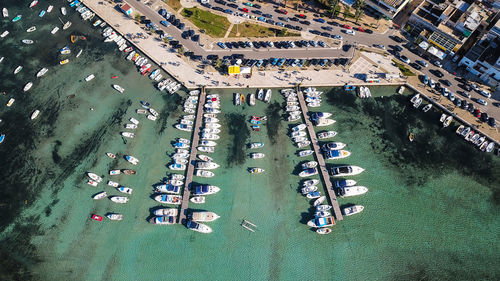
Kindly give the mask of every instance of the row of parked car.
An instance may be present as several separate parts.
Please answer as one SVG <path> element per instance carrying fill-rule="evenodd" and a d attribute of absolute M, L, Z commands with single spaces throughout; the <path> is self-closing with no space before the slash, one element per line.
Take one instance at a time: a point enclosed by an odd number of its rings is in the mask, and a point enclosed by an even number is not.
<path fill-rule="evenodd" d="M 224 56 L 222 63 L 224 65 L 229 65 L 238 64 L 241 66 L 263 68 L 270 66 L 271 67 L 301 67 L 314 66 L 329 67 L 335 65 L 345 65 L 348 63 L 348 59 L 344 58 L 330 59 L 297 59 L 275 58 L 265 59 L 261 60 L 251 59 L 245 59 L 240 55 L 234 55 L 230 56 Z M 216 55 L 210 55 L 206 58 L 214 62 L 220 58 Z"/>
<path fill-rule="evenodd" d="M 283 48 L 285 49 L 299 47 L 327 47 L 326 43 L 322 41 L 306 40 L 302 40 L 298 41 L 279 41 L 275 42 L 267 41 L 255 41 L 251 42 L 249 41 L 227 42 L 218 42 L 217 44 L 220 48 L 224 49 L 243 48 L 252 48 L 259 49 L 260 47 L 267 48 Z"/>

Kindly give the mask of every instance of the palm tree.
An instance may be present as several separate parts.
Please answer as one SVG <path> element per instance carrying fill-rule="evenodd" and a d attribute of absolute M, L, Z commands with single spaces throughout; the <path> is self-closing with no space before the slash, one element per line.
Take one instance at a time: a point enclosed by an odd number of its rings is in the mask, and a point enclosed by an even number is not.
<path fill-rule="evenodd" d="M 355 10 L 355 15 L 356 23 L 358 23 L 358 20 L 362 17 L 364 13 L 365 1 L 363 0 L 357 0 L 353 3 L 353 7 Z"/>
<path fill-rule="evenodd" d="M 350 15 L 350 7 L 349 5 L 345 5 L 344 8 L 343 13 L 343 17 L 344 21 L 346 17 L 349 13 Z"/>
<path fill-rule="evenodd" d="M 331 18 L 333 18 L 335 14 L 336 9 L 339 3 L 339 0 L 327 0 L 328 4 L 332 11 L 331 16 Z"/>

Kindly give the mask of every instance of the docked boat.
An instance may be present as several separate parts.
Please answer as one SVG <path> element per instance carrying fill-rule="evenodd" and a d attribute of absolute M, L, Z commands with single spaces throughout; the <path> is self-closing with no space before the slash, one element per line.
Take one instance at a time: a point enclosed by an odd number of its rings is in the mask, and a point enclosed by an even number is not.
<path fill-rule="evenodd" d="M 208 147 L 202 146 L 198 146 L 197 149 L 202 152 L 210 153 L 214 153 L 215 150 L 214 147 Z"/>
<path fill-rule="evenodd" d="M 295 132 L 304 130 L 308 127 L 307 126 L 306 124 L 300 124 L 296 126 L 291 129 L 292 132 Z"/>
<path fill-rule="evenodd" d="M 155 192 L 162 193 L 177 194 L 181 193 L 180 192 L 181 187 L 169 184 L 160 184 L 155 187 Z"/>
<path fill-rule="evenodd" d="M 216 193 L 220 191 L 220 188 L 216 186 L 210 185 L 197 185 L 193 191 L 193 195 L 211 195 Z"/>
<path fill-rule="evenodd" d="M 12 105 L 15 101 L 15 99 L 14 98 L 10 98 L 7 104 L 6 105 L 7 107 L 11 107 Z"/>
<path fill-rule="evenodd" d="M 121 135 L 125 137 L 132 138 L 134 138 L 135 134 L 130 132 L 121 132 Z"/>
<path fill-rule="evenodd" d="M 174 216 L 161 216 L 157 217 L 154 217 L 149 220 L 150 223 L 154 224 L 163 225 L 167 225 L 176 224 L 176 217 Z"/>
<path fill-rule="evenodd" d="M 196 222 L 211 222 L 216 220 L 221 217 L 219 216 L 213 212 L 204 211 L 202 212 L 193 212 L 190 214 L 188 214 L 188 218 Z"/>
<path fill-rule="evenodd" d="M 453 118 L 451 115 L 447 117 L 443 123 L 443 126 L 444 128 L 449 126 L 451 123 L 453 119 Z"/>
<path fill-rule="evenodd" d="M 432 108 L 432 104 L 428 104 L 422 108 L 423 112 L 427 112 Z"/>
<path fill-rule="evenodd" d="M 348 84 L 344 85 L 344 90 L 347 91 L 354 91 L 356 88 L 356 86 L 352 85 L 346 85 Z"/>
<path fill-rule="evenodd" d="M 42 69 L 38 71 L 37 76 L 36 74 L 37 78 L 38 78 L 46 74 L 48 70 L 48 69 L 44 67 L 43 69 L 42 67 Z"/>
<path fill-rule="evenodd" d="M 250 143 L 249 146 L 250 149 L 254 149 L 261 148 L 264 146 L 264 143 L 260 142 L 253 142 L 255 143 Z"/>
<path fill-rule="evenodd" d="M 117 91 L 121 93 L 125 92 L 124 91 L 124 87 L 123 89 L 120 85 L 114 84 L 113 83 L 113 88 Z"/>
<path fill-rule="evenodd" d="M 54 34 L 58 32 L 59 28 L 60 27 L 55 27 L 51 30 L 51 34 Z"/>
<path fill-rule="evenodd" d="M 256 104 L 256 100 L 255 95 L 256 94 L 252 93 L 250 94 L 249 95 L 249 104 L 250 106 L 254 106 Z"/>
<path fill-rule="evenodd" d="M 125 174 L 136 174 L 136 171 L 134 170 L 128 169 L 124 169 L 121 171 Z"/>
<path fill-rule="evenodd" d="M 141 114 L 148 114 L 148 111 L 144 109 L 136 109 L 136 113 Z"/>
<path fill-rule="evenodd" d="M 32 26 L 26 30 L 28 33 L 36 31 L 36 26 Z"/>
<path fill-rule="evenodd" d="M 113 213 L 109 213 L 105 215 L 108 219 L 112 220 L 121 221 L 123 218 L 123 214 Z"/>
<path fill-rule="evenodd" d="M 263 173 L 265 170 L 261 168 L 255 167 L 251 168 L 249 168 L 248 171 L 252 174 L 256 174 Z"/>
<path fill-rule="evenodd" d="M 332 176 L 336 177 L 345 176 L 350 176 L 359 174 L 363 172 L 365 170 L 364 169 L 358 166 L 338 166 L 336 167 L 332 167 L 331 172 L 332 172 Z"/>
<path fill-rule="evenodd" d="M 322 140 L 324 139 L 331 138 L 335 136 L 336 136 L 337 132 L 333 131 L 323 131 L 325 132 L 321 132 L 317 134 L 318 139 Z"/>
<path fill-rule="evenodd" d="M 93 74 L 91 74 L 85 78 L 85 81 L 88 82 L 95 78 L 95 75 Z"/>
<path fill-rule="evenodd" d="M 101 182 L 102 181 L 102 177 L 101 177 L 96 174 L 91 172 L 87 172 L 87 176 L 91 179 L 97 182 Z"/>
<path fill-rule="evenodd" d="M 197 204 L 201 204 L 205 203 L 206 200 L 205 197 L 201 196 L 198 196 L 190 198 L 190 201 Z"/>
<path fill-rule="evenodd" d="M 38 0 L 33 0 L 35 1 L 32 1 L 29 7 L 31 8 L 37 5 L 38 4 Z"/>
<path fill-rule="evenodd" d="M 332 232 L 332 229 L 328 228 L 320 228 L 316 230 L 316 233 L 323 235 L 328 234 Z"/>
<path fill-rule="evenodd" d="M 177 142 L 173 144 L 173 147 L 178 148 L 189 148 L 189 145 L 185 143 L 179 142 Z"/>
<path fill-rule="evenodd" d="M 305 147 L 310 145 L 311 143 L 311 142 L 307 140 L 308 141 L 303 141 L 296 143 L 296 146 L 299 148 Z"/>
<path fill-rule="evenodd" d="M 22 43 L 30 45 L 31 43 L 32 45 L 34 41 L 29 39 L 25 39 L 21 40 Z"/>
<path fill-rule="evenodd" d="M 309 168 L 313 168 L 317 166 L 318 164 L 318 162 L 314 161 L 309 161 L 305 163 L 304 162 L 301 166 L 303 170 L 304 168 L 304 170 Z"/>
<path fill-rule="evenodd" d="M 440 120 L 439 120 L 442 124 L 446 119 L 447 115 L 443 113 L 440 117 Z"/>
<path fill-rule="evenodd" d="M 299 137 L 303 137 L 307 136 L 307 135 L 305 131 L 296 131 L 294 132 L 293 132 L 289 135 L 293 138 Z"/>
<path fill-rule="evenodd" d="M 250 153 L 250 158 L 255 159 L 260 159 L 265 157 L 265 154 L 263 153 Z"/>
<path fill-rule="evenodd" d="M 355 206 L 346 207 L 342 209 L 342 213 L 343 212 L 345 216 L 348 216 L 356 214 L 362 212 L 364 210 L 364 206 L 360 205 L 353 205 Z"/>
<path fill-rule="evenodd" d="M 180 124 L 176 124 L 175 127 L 176 128 L 180 130 L 189 132 L 192 131 L 193 127 L 189 125 Z"/>
<path fill-rule="evenodd" d="M 340 196 L 347 197 L 356 196 L 364 194 L 368 191 L 368 188 L 367 188 L 363 186 L 351 186 L 347 187 L 343 187 L 339 189 L 339 192 Z"/>
<path fill-rule="evenodd" d="M 172 170 L 184 170 L 186 169 L 186 165 L 177 163 L 176 163 L 169 165 L 169 168 Z"/>
<path fill-rule="evenodd" d="M 122 196 L 113 196 L 109 199 L 112 201 L 116 203 L 118 203 L 123 204 L 128 202 L 129 200 L 129 198 Z"/>
<path fill-rule="evenodd" d="M 112 181 L 108 181 L 107 183 L 108 185 L 116 188 L 120 186 L 121 185 L 117 182 Z"/>
<path fill-rule="evenodd" d="M 60 61 L 60 65 L 65 65 L 65 64 L 69 63 L 69 59 L 65 59 L 65 60 Z"/>
<path fill-rule="evenodd" d="M 315 168 L 308 168 L 310 169 L 306 169 L 299 173 L 299 177 L 307 177 L 311 176 L 316 175 L 318 174 L 318 170 Z"/>
<path fill-rule="evenodd" d="M 211 233 L 213 230 L 208 226 L 204 224 L 198 223 L 192 220 L 189 220 L 187 223 L 187 228 L 194 231 L 202 233 Z"/>
<path fill-rule="evenodd" d="M 213 147 L 217 145 L 218 144 L 214 141 L 210 140 L 201 140 L 199 143 L 199 145 L 204 146 Z"/>
<path fill-rule="evenodd" d="M 205 155 L 199 154 L 197 156 L 200 160 L 205 161 L 212 161 L 214 160 L 210 157 Z"/>
<path fill-rule="evenodd" d="M 184 184 L 183 180 L 175 179 L 170 179 L 163 182 L 168 185 L 178 186 L 182 186 Z"/>
<path fill-rule="evenodd" d="M 22 66 L 18 66 L 18 68 L 17 66 L 13 73 L 16 74 L 20 72 L 23 68 Z"/>
<path fill-rule="evenodd" d="M 196 170 L 195 173 L 196 176 L 203 177 L 213 177 L 215 174 L 213 172 L 205 170 Z"/>
<path fill-rule="evenodd" d="M 134 124 L 137 125 L 140 123 L 137 119 L 133 118 L 130 118 L 129 121 Z"/>
<path fill-rule="evenodd" d="M 303 186 L 306 187 L 319 184 L 319 180 L 315 179 L 310 179 L 312 180 L 307 180 L 303 182 Z"/>
<path fill-rule="evenodd" d="M 342 180 L 334 181 L 333 183 L 335 187 L 339 188 L 346 187 L 355 186 L 357 182 L 353 180 L 348 179 L 346 180 Z"/>
<path fill-rule="evenodd" d="M 316 211 L 314 215 L 316 217 L 314 218 L 326 217 L 331 216 L 331 213 L 327 211 Z"/>
<path fill-rule="evenodd" d="M 423 100 L 421 99 L 423 98 L 418 98 L 414 104 L 413 102 L 413 106 L 416 108 L 420 108 L 419 107 L 421 104 Z"/>
<path fill-rule="evenodd" d="M 0 34 L 0 38 L 2 38 L 6 37 L 9 33 L 9 31 L 4 31 L 4 32 Z"/>
<path fill-rule="evenodd" d="M 2 11 L 3 17 L 6 18 L 9 16 L 8 9 L 7 8 L 3 8 Z"/>
<path fill-rule="evenodd" d="M 335 123 L 336 121 L 332 119 L 326 118 L 321 118 L 316 122 L 315 126 L 320 127 L 329 126 Z"/>
<path fill-rule="evenodd" d="M 138 159 L 134 157 L 129 155 L 125 155 L 125 159 L 129 162 L 134 165 L 136 165 L 140 162 L 139 161 Z"/>
<path fill-rule="evenodd" d="M 410 100 L 410 101 L 412 104 L 416 103 L 416 101 L 420 98 L 420 94 L 415 94 Z"/>
<path fill-rule="evenodd" d="M 135 124 L 126 124 L 124 125 L 125 129 L 137 129 L 137 125 Z"/>
<path fill-rule="evenodd" d="M 323 217 L 317 218 L 310 220 L 307 224 L 309 227 L 320 228 L 331 226 L 335 225 L 335 221 L 333 216 L 328 216 L 330 217 Z"/>
<path fill-rule="evenodd" d="M 67 13 L 67 11 L 65 7 L 61 7 L 61 9 L 60 10 L 62 15 L 66 15 Z"/>
<path fill-rule="evenodd" d="M 98 193 L 93 196 L 92 198 L 95 200 L 99 200 L 104 198 L 107 197 L 107 193 L 104 191 L 99 193 Z"/>
<path fill-rule="evenodd" d="M 172 195 L 163 194 L 155 196 L 155 200 L 161 203 L 175 205 L 180 205 L 182 201 L 182 196 L 176 195 Z"/>
<path fill-rule="evenodd" d="M 92 186 L 97 187 L 98 186 L 98 182 L 93 180 L 88 180 L 87 184 L 91 185 Z"/>
<path fill-rule="evenodd" d="M 330 142 L 328 143 L 327 143 L 322 146 L 322 150 L 325 151 L 334 150 L 338 150 L 344 148 L 346 145 L 344 143 L 340 142 Z"/>
<path fill-rule="evenodd" d="M 317 191 L 317 186 L 315 185 L 309 185 L 311 186 L 303 187 L 301 190 L 302 194 L 305 195 L 311 192 L 313 192 Z"/>
<path fill-rule="evenodd" d="M 495 143 L 494 142 L 490 142 L 487 146 L 485 150 L 485 151 L 489 153 L 492 152 L 495 146 Z"/>
<path fill-rule="evenodd" d="M 218 164 L 214 162 L 210 162 L 198 161 L 195 166 L 198 169 L 203 169 L 208 170 L 220 168 Z"/>
<path fill-rule="evenodd" d="M 327 211 L 331 209 L 333 207 L 329 205 L 317 205 L 316 207 L 316 211 Z"/>
<path fill-rule="evenodd" d="M 315 199 L 320 197 L 321 196 L 321 192 L 315 191 L 313 192 L 307 193 L 306 196 L 308 199 Z"/>
<path fill-rule="evenodd" d="M 31 115 L 30 119 L 33 120 L 37 118 L 40 112 L 40 110 L 35 110 Z"/>
<path fill-rule="evenodd" d="M 343 150 L 326 150 L 328 151 L 324 151 L 324 155 L 327 160 L 332 160 L 345 158 L 350 156 L 351 153 L 349 151 Z"/>
<path fill-rule="evenodd" d="M 305 157 L 313 154 L 315 152 L 312 150 L 300 150 L 302 151 L 298 151 L 299 158 L 300 157 Z"/>
<path fill-rule="evenodd" d="M 154 211 L 154 215 L 159 216 L 177 216 L 178 214 L 178 209 L 176 208 L 163 208 Z"/>

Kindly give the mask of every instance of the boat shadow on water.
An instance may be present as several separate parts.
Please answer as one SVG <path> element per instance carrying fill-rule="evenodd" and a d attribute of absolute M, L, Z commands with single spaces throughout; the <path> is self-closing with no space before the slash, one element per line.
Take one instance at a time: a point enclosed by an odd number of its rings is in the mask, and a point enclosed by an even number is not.
<path fill-rule="evenodd" d="M 247 152 L 246 150 L 247 146 L 247 142 L 250 136 L 250 131 L 247 125 L 246 120 L 246 116 L 243 114 L 232 113 L 225 116 L 222 121 L 227 124 L 228 130 L 228 134 L 232 136 L 233 140 L 228 147 L 228 155 L 226 159 L 228 166 L 237 165 L 241 165 L 245 163 L 246 159 Z"/>

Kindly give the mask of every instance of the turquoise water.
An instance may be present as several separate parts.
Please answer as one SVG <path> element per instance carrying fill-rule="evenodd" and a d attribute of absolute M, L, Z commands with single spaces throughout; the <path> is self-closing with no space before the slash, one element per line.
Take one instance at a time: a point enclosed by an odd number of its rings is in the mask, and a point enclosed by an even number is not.
<path fill-rule="evenodd" d="M 259 102 L 253 107 L 232 105 L 232 90 L 209 90 L 222 94 L 222 134 L 212 158 L 221 165 L 212 179 L 195 178 L 195 182 L 217 185 L 223 190 L 209 197 L 204 205 L 191 204 L 190 208 L 215 211 L 222 218 L 208 224 L 215 230 L 208 236 L 187 230 L 184 226 L 154 226 L 146 221 L 159 205 L 153 199 L 153 186 L 169 173 L 170 155 L 174 150 L 170 142 L 177 137 L 190 138 L 189 134 L 172 128 L 182 114 L 182 100 L 187 94 L 170 95 L 157 91 L 149 79 L 140 76 L 114 47 L 103 43 L 98 30 L 70 15 L 73 25 L 69 30 L 58 32 L 52 40 L 43 40 L 58 21 L 60 2 L 56 4 L 53 12 L 40 19 L 36 16 L 41 8 L 29 11 L 23 7 L 23 20 L 15 24 L 1 20 L 0 30 L 14 28 L 7 40 L 0 40 L 1 55 L 9 54 L 0 66 L 0 87 L 8 92 L 0 100 L 4 105 L 11 96 L 17 97 L 13 107 L 0 106 L 0 131 L 7 133 L 6 141 L 0 145 L 1 164 L 0 176 L 3 195 L 0 201 L 1 214 L 0 273 L 2 280 L 285 280 L 498 280 L 500 275 L 498 234 L 500 227 L 498 216 L 500 176 L 498 158 L 478 151 L 456 137 L 453 128 L 440 129 L 438 112 L 421 113 L 408 106 L 408 96 L 394 96 L 395 89 L 390 87 L 372 88 L 375 99 L 359 100 L 339 89 L 324 89 L 324 103 L 318 110 L 332 112 L 336 123 L 330 128 L 340 133 L 332 140 L 344 142 L 352 153 L 349 158 L 328 163 L 359 165 L 367 170 L 354 178 L 360 185 L 368 186 L 370 192 L 360 197 L 339 198 L 341 205 L 360 204 L 366 206 L 363 212 L 337 223 L 330 235 L 318 236 L 305 225 L 313 213 L 310 202 L 300 194 L 296 166 L 305 160 L 295 155 L 296 149 L 287 134 L 290 123 L 274 119 L 284 99 L 274 90 L 271 105 Z M 95 202 L 90 196 L 102 190 L 114 195 L 119 193 L 101 183 L 97 189 L 86 184 L 85 171 L 91 171 L 135 189 L 128 204 L 120 205 L 105 199 Z M 140 100 L 148 100 L 160 113 L 159 121 L 153 122 L 135 113 Z M 249 160 L 246 144 L 255 141 L 264 141 L 265 159 Z M 124 139 L 119 135 L 130 116 L 140 120 L 135 139 Z M 35 45 L 19 47 L 18 42 L 26 37 L 24 30 L 35 23 L 41 32 L 30 37 L 38 40 Z M 93 213 L 103 215 L 107 212 L 121 212 L 125 220 L 96 222 L 88 218 Z M 269 119 L 260 132 L 253 132 L 248 121 L 252 115 L 267 115 Z M 121 158 L 113 160 L 105 156 L 106 152 L 135 155 L 141 162 L 134 167 Z M 69 64 L 60 67 L 58 49 L 68 44 L 72 50 Z M 116 168 L 135 168 L 136 176 L 107 176 L 107 170 Z M 71 33 L 84 34 L 89 39 L 74 46 L 68 41 Z M 244 218 L 259 226 L 254 234 L 239 225 Z M 43 65 L 51 68 L 43 79 L 36 80 L 32 77 Z M 36 81 L 33 89 L 22 95 L 19 90 L 30 80 Z M 265 174 L 252 175 L 247 172 L 247 167 L 263 167 Z M 18 13 L 17 1 L 6 2 L 11 15 Z M 127 90 L 120 95 L 110 87 L 116 82 Z M 40 116 L 32 122 L 29 117 L 35 108 L 42 110 Z M 15 76 L 11 72 L 22 61 L 24 69 Z M 97 78 L 87 83 L 82 78 L 93 72 Z M 78 60 L 73 56 L 80 47 L 85 50 Z M 415 142 L 407 141 L 410 130 L 416 134 Z M 254 89 L 237 90 L 247 94 Z"/>

